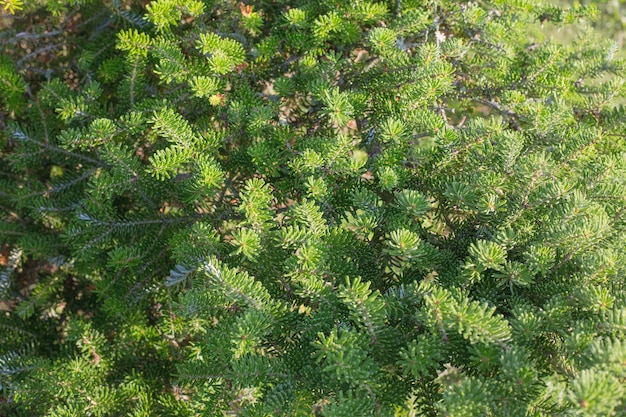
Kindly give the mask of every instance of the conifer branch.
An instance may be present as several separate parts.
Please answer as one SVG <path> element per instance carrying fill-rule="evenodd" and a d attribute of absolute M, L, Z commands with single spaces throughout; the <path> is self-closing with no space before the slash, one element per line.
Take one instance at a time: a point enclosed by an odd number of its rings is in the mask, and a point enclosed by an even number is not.
<path fill-rule="evenodd" d="M 85 161 L 104 168 L 110 168 L 110 166 L 102 161 L 89 157 L 85 155 L 71 152 L 59 147 L 52 145 L 40 142 L 30 137 L 20 130 L 13 128 L 11 131 L 11 135 L 14 139 L 19 141 L 32 143 L 46 150 L 56 152 L 67 156 Z"/>

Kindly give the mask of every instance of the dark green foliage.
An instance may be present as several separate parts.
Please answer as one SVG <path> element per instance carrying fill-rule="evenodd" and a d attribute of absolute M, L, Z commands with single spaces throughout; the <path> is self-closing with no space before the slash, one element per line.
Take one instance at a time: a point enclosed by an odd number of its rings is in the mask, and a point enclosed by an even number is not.
<path fill-rule="evenodd" d="M 593 5 L 567 8 L 527 1 L 456 2 L 450 1 L 256 1 L 246 3 L 228 0 L 80 1 L 30 1 L 2 32 L 0 56 L 0 301 L 0 414 L 22 416 L 193 416 L 197 415 L 288 416 L 594 416 L 625 415 L 626 307 L 626 256 L 625 64 L 617 43 L 602 40 L 589 26 L 597 13 Z M 586 29 L 570 42 L 550 42 L 541 25 L 568 28 L 572 23 Z"/>

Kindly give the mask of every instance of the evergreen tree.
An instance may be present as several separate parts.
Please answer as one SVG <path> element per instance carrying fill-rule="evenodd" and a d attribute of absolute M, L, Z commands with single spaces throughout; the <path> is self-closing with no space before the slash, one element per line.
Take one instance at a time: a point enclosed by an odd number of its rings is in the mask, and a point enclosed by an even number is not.
<path fill-rule="evenodd" d="M 451 1 L 299 0 L 246 1 L 220 0 L 42 0 L 30 2 L 3 0 L 0 64 L 0 294 L 4 313 L 0 318 L 0 415 L 23 416 L 193 416 L 197 415 L 288 416 L 626 416 L 626 290 L 626 140 L 626 65 L 617 43 L 603 39 L 590 25 L 598 14 L 593 5 L 565 8 L 530 0 Z M 564 44 L 551 40 L 546 28 L 580 27 L 576 39 Z"/>

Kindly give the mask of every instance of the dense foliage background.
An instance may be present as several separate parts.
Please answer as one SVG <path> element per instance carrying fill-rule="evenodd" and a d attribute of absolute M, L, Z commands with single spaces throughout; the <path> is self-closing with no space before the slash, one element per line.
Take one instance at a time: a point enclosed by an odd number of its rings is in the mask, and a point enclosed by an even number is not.
<path fill-rule="evenodd" d="M 619 3 L 564 7 L 528 0 L 456 1 L 283 0 L 239 2 L 227 0 L 2 0 L 0 48 L 0 415 L 21 416 L 369 415 L 490 416 L 626 416 L 626 288 L 626 175 L 625 61 L 619 41 L 623 32 Z"/>

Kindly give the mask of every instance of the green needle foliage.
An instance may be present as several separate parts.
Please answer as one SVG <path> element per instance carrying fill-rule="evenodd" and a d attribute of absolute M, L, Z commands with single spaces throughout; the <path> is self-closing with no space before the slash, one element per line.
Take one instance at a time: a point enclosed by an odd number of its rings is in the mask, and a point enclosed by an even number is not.
<path fill-rule="evenodd" d="M 0 416 L 508 416 L 626 416 L 626 109 L 626 65 L 616 44 L 590 28 L 597 14 L 593 6 L 562 8 L 538 1 L 485 0 L 481 2 L 340 0 L 153 0 L 42 0 L 0 2 L 14 16 L 3 15 L 0 37 L 0 345 Z M 571 42 L 554 42 L 547 34 L 574 24 L 581 28 Z"/>

